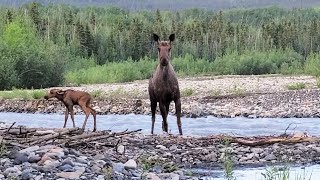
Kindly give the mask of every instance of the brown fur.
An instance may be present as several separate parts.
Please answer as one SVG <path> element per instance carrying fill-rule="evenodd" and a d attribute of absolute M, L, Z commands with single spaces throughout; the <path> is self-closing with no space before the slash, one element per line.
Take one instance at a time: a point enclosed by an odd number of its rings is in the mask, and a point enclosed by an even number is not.
<path fill-rule="evenodd" d="M 175 40 L 175 35 L 173 34 L 169 36 L 170 41 L 160 41 L 159 36 L 153 33 L 153 38 L 158 44 L 158 53 L 159 63 L 154 73 L 150 79 L 148 88 L 151 105 L 152 121 L 151 134 L 153 134 L 154 129 L 155 117 L 156 109 L 158 101 L 161 114 L 163 119 L 162 126 L 163 131 L 168 132 L 167 115 L 168 117 L 169 107 L 171 101 L 175 101 L 175 106 L 177 119 L 177 123 L 180 135 L 182 135 L 181 120 L 181 108 L 180 93 L 178 81 L 173 67 L 170 62 L 171 52 L 171 42 Z"/>
<path fill-rule="evenodd" d="M 83 91 L 65 90 L 56 89 L 52 89 L 43 97 L 46 99 L 52 98 L 54 97 L 63 102 L 66 107 L 65 116 L 65 122 L 63 128 L 67 127 L 66 126 L 67 121 L 69 113 L 73 122 L 73 126 L 75 129 L 74 115 L 73 106 L 75 105 L 79 105 L 84 112 L 86 116 L 85 115 L 85 120 L 82 127 L 83 131 L 85 129 L 86 123 L 89 115 L 92 114 L 94 118 L 94 127 L 93 131 L 96 131 L 96 112 L 90 107 L 91 97 L 88 93 Z"/>

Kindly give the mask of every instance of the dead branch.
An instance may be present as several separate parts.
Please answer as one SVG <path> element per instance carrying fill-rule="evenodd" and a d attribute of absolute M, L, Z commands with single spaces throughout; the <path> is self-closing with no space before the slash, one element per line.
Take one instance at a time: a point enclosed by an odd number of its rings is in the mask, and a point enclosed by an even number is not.
<path fill-rule="evenodd" d="M 15 125 L 16 122 L 15 122 L 8 128 L 7 132 L 9 132 L 11 128 Z"/>
<path fill-rule="evenodd" d="M 34 138 L 24 143 L 30 143 L 30 145 L 40 144 L 41 142 L 48 141 L 52 139 L 54 139 L 63 135 L 69 134 L 72 133 L 81 131 L 81 129 L 77 128 L 71 128 L 73 129 L 69 129 L 59 133 L 47 135 L 39 139 L 40 138 Z"/>

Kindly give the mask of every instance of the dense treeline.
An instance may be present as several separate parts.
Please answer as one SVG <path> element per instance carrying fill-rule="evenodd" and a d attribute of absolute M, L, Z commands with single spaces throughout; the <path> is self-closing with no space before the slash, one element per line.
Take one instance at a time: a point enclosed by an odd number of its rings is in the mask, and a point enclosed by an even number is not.
<path fill-rule="evenodd" d="M 118 8 L 78 7 L 59 5 L 44 6 L 38 3 L 32 3 L 16 8 L 0 8 L 0 89 L 9 89 L 13 87 L 33 88 L 53 86 L 61 84 L 66 76 L 68 81 L 93 83 L 98 81 L 89 81 L 82 78 L 100 75 L 99 82 L 106 82 L 127 81 L 139 78 L 146 78 L 154 66 L 154 61 L 156 53 L 151 37 L 153 31 L 162 37 L 166 37 L 171 33 L 176 33 L 177 41 L 174 42 L 173 57 L 179 57 L 184 58 L 187 54 L 188 64 L 182 65 L 174 64 L 182 74 L 208 73 L 223 74 L 254 74 L 277 73 L 299 73 L 303 72 L 314 73 L 320 46 L 320 9 L 299 9 L 287 10 L 275 7 L 261 9 L 222 11 L 217 12 L 197 9 L 178 11 L 130 11 Z M 141 59 L 151 66 L 143 68 L 131 69 Z M 96 65 L 101 65 L 100 72 L 112 67 L 107 74 L 99 74 L 98 69 L 94 69 Z M 120 68 L 115 63 L 126 61 L 129 68 Z M 115 77 L 123 72 L 130 78 L 121 78 Z M 135 76 L 127 72 L 136 70 Z M 185 64 L 180 59 L 180 64 Z M 91 71 L 86 71 L 87 67 Z"/>
<path fill-rule="evenodd" d="M 320 2 L 317 0 L 163 0 L 159 1 L 149 0 L 37 0 L 36 2 L 47 5 L 51 3 L 54 4 L 66 4 L 78 6 L 111 6 L 123 8 L 131 10 L 154 10 L 158 9 L 173 10 L 178 10 L 194 8 L 200 8 L 210 10 L 221 10 L 233 8 L 258 8 L 272 6 L 276 6 L 288 8 L 301 8 L 319 6 Z M 20 6 L 31 2 L 35 0 L 1 0 L 0 5 L 15 6 Z"/>

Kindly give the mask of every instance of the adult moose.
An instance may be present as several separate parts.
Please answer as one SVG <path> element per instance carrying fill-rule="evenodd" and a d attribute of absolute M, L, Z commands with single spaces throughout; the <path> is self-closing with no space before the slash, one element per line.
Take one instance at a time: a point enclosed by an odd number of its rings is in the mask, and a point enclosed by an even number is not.
<path fill-rule="evenodd" d="M 175 39 L 175 34 L 171 34 L 169 37 L 169 41 L 160 41 L 158 34 L 153 34 L 153 40 L 157 43 L 158 47 L 158 55 L 159 63 L 155 71 L 149 80 L 149 85 L 148 90 L 151 104 L 152 120 L 151 135 L 154 131 L 155 115 L 158 101 L 161 114 L 163 119 L 162 126 L 163 131 L 168 132 L 168 127 L 167 118 L 171 101 L 174 101 L 175 105 L 177 119 L 177 123 L 180 135 L 182 135 L 181 120 L 181 109 L 180 92 L 177 78 L 173 67 L 170 62 L 171 52 L 171 44 Z"/>

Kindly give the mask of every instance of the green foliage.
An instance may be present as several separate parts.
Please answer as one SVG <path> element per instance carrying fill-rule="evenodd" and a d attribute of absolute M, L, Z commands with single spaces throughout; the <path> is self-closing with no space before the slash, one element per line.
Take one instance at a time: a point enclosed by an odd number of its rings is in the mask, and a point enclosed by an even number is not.
<path fill-rule="evenodd" d="M 221 74 L 229 74 L 246 75 L 269 74 L 280 73 L 283 71 L 287 70 L 293 66 L 295 71 L 300 70 L 295 68 L 302 67 L 297 65 L 301 63 L 302 57 L 296 53 L 290 50 L 285 51 L 279 50 L 272 50 L 268 52 L 246 51 L 242 54 L 235 52 L 229 53 L 222 57 L 217 59 L 214 63 L 217 72 Z M 286 66 L 286 69 L 283 67 Z"/>
<path fill-rule="evenodd" d="M 0 99 L 16 99 L 14 98 L 26 100 L 37 99 L 42 99 L 46 92 L 43 90 L 29 90 L 17 89 L 15 88 L 11 91 L 0 91 Z"/>
<path fill-rule="evenodd" d="M 65 83 L 95 83 L 124 82 L 148 78 L 156 66 L 157 51 L 150 35 L 154 32 L 161 36 L 161 40 L 167 40 L 170 33 L 175 32 L 177 40 L 173 42 L 172 53 L 172 63 L 179 76 L 191 76 L 205 74 L 217 75 L 222 74 L 268 74 L 272 73 L 293 74 L 304 74 L 319 75 L 320 28 L 320 12 L 318 8 L 300 9 L 286 9 L 275 7 L 266 8 L 229 10 L 222 12 L 198 9 L 184 10 L 175 12 L 158 10 L 154 11 L 132 11 L 111 7 L 77 7 L 62 5 L 56 5 L 44 6 L 39 3 L 30 3 L 18 8 L 0 8 L 0 59 L 0 90 L 15 88 L 36 88 L 56 86 Z"/>
<path fill-rule="evenodd" d="M 125 61 L 122 63 L 109 63 L 105 65 L 92 67 L 85 69 L 80 69 L 76 71 L 71 71 L 66 74 L 66 82 L 68 83 L 72 82 L 73 83 L 83 84 L 104 83 L 127 82 L 140 79 L 145 79 L 149 78 L 153 71 L 156 66 L 156 62 L 151 60 L 147 58 L 145 58 L 137 62 L 130 60 Z"/>
<path fill-rule="evenodd" d="M 230 141 L 227 136 L 226 138 L 225 136 L 225 139 L 223 139 L 225 147 L 223 163 L 224 163 L 224 167 L 225 177 L 227 180 L 233 180 L 235 179 L 233 169 L 233 162 L 231 157 L 231 153 L 232 153 L 230 149 L 229 150 L 230 145 Z"/>
<path fill-rule="evenodd" d="M 320 74 L 320 54 L 318 53 L 314 54 L 311 54 L 311 55 L 307 57 L 306 62 L 305 69 L 305 73 L 308 74 L 316 76 L 319 76 Z"/>
<path fill-rule="evenodd" d="M 266 168 L 266 172 L 260 174 L 264 177 L 265 180 L 287 180 L 291 179 L 298 180 L 310 180 L 312 176 L 312 174 L 310 174 L 310 176 L 307 175 L 305 169 L 304 169 L 302 174 L 295 174 L 295 175 L 292 179 L 292 175 L 290 176 L 291 171 L 289 166 L 285 166 L 281 167 L 270 167 Z"/>
<path fill-rule="evenodd" d="M 185 88 L 187 89 L 182 89 L 181 91 L 181 95 L 182 97 L 186 97 L 190 96 L 194 94 L 194 90 L 190 88 Z"/>
<path fill-rule="evenodd" d="M 305 83 L 292 83 L 294 84 L 290 84 L 286 87 L 290 90 L 300 90 L 305 88 Z"/>

